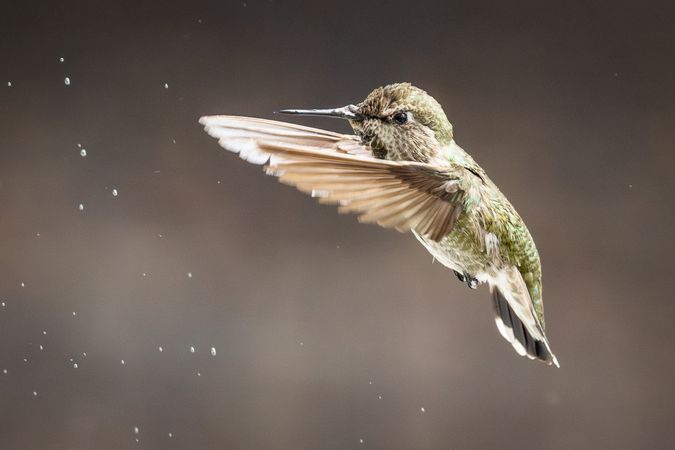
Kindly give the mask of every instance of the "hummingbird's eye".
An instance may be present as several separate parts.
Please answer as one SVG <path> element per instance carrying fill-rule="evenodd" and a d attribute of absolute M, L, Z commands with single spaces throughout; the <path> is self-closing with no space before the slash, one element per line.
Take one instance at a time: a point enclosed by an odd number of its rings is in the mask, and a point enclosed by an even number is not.
<path fill-rule="evenodd" d="M 393 121 L 397 123 L 398 124 L 404 124 L 408 122 L 409 118 L 409 113 L 405 112 L 397 112 L 393 117 Z"/>

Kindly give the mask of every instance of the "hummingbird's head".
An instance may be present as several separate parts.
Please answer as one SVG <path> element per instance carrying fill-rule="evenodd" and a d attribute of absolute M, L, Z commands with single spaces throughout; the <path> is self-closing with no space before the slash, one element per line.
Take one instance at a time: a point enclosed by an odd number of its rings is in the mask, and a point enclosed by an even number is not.
<path fill-rule="evenodd" d="M 326 115 L 348 119 L 355 132 L 370 149 L 376 158 L 391 160 L 410 160 L 422 162 L 428 162 L 438 155 L 441 147 L 452 142 L 452 127 L 439 103 L 423 90 L 406 83 L 397 83 L 375 89 L 361 103 L 340 108 L 323 110 L 285 110 L 281 112 L 312 115 Z"/>

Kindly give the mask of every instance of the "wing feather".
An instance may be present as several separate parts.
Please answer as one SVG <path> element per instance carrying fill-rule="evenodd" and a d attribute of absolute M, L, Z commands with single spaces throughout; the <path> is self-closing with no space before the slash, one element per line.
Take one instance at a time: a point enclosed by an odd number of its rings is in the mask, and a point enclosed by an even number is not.
<path fill-rule="evenodd" d="M 450 164 L 442 167 L 409 161 L 390 161 L 373 158 L 370 152 L 357 137 L 278 121 L 235 116 L 207 116 L 200 119 L 208 134 L 216 138 L 221 146 L 253 164 L 267 164 L 267 173 L 278 177 L 282 183 L 292 185 L 301 191 L 320 198 L 321 203 L 337 204 L 341 213 L 359 213 L 359 221 L 396 229 L 402 232 L 412 230 L 437 242 L 448 234 L 463 210 L 466 192 L 458 187 L 467 173 L 462 166 Z"/>

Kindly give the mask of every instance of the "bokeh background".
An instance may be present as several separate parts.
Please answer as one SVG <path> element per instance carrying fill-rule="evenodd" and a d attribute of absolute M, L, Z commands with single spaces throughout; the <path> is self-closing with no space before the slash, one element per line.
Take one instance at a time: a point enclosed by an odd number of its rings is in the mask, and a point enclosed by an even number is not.
<path fill-rule="evenodd" d="M 0 425 L 0 449 L 224 449 L 647 448 L 674 447 L 674 218 L 675 16 L 672 2 L 309 2 L 272 0 L 164 2 L 32 2 L 2 0 L 0 7 Z M 495 329 L 487 288 L 471 292 L 409 236 L 364 225 L 285 186 L 222 150 L 197 125 L 199 115 L 222 113 L 269 117 L 283 107 L 329 107 L 360 101 L 374 86 L 408 80 L 430 92 L 444 105 L 460 143 L 480 162 L 525 217 L 542 255 L 548 335 L 563 368 L 558 370 L 518 357 Z M 282 118 L 347 132 L 347 124 L 337 120 Z"/>

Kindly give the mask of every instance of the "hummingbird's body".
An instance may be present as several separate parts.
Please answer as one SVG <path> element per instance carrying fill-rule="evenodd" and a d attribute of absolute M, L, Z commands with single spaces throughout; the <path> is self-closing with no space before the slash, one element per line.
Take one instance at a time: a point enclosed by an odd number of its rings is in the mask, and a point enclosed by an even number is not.
<path fill-rule="evenodd" d="M 405 82 L 376 89 L 360 104 L 329 110 L 287 110 L 282 112 L 299 114 L 336 116 L 348 119 L 356 135 L 351 136 L 279 122 L 233 116 L 211 116 L 200 119 L 210 134 L 220 139 L 221 145 L 253 163 L 268 163 L 268 173 L 279 176 L 280 180 L 321 198 L 322 202 L 340 204 L 340 212 L 358 212 L 362 221 L 412 232 L 433 256 L 473 289 L 480 283 L 488 283 L 492 293 L 498 330 L 520 354 L 552 364 L 558 365 L 545 336 L 539 256 L 533 240 L 523 221 L 510 203 L 484 171 L 453 139 L 453 130 L 440 105 L 424 91 Z"/>

